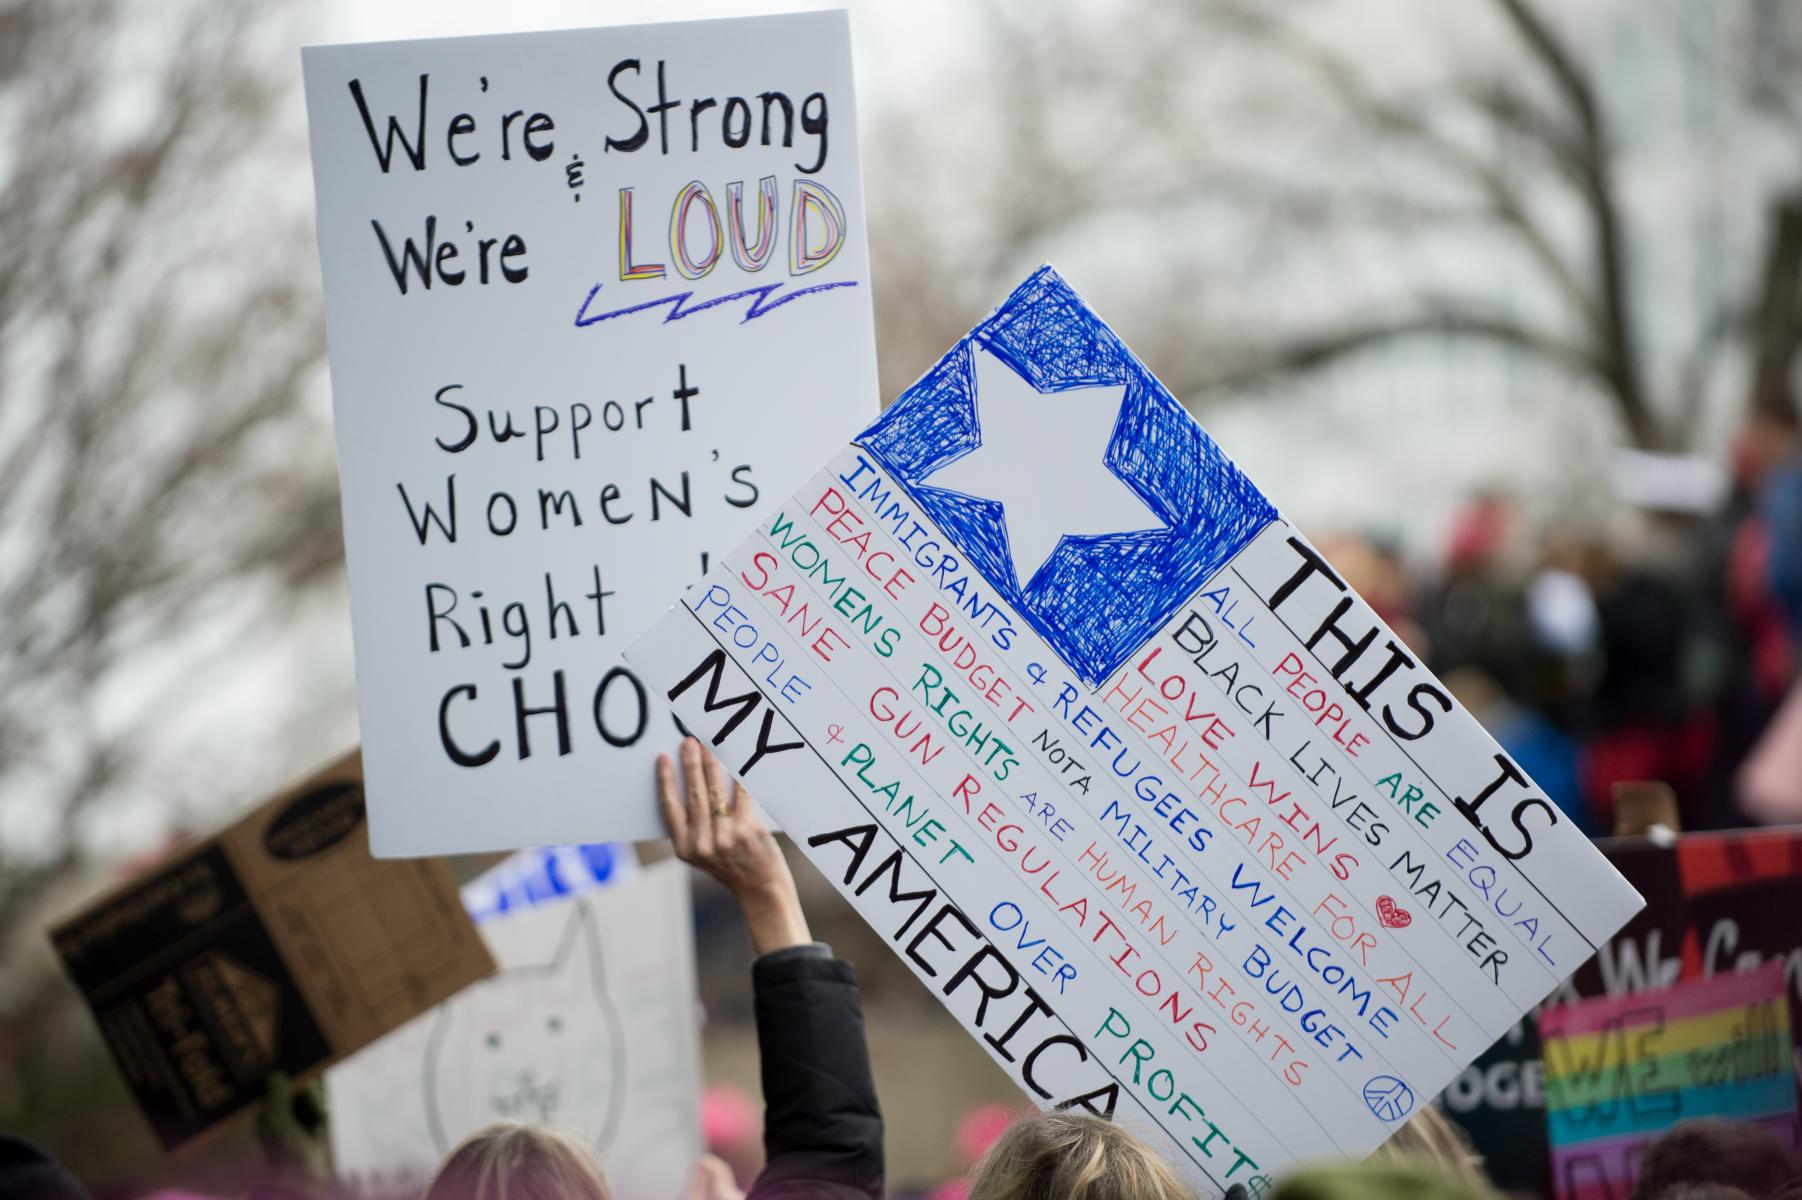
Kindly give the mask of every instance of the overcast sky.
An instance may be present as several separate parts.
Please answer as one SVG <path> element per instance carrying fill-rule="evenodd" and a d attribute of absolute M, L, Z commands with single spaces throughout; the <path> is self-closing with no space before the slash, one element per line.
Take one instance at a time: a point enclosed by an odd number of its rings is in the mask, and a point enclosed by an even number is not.
<path fill-rule="evenodd" d="M 855 64 L 861 101 L 879 103 L 900 88 L 913 87 L 958 61 L 958 30 L 968 21 L 969 5 L 955 0 L 909 0 L 905 3 L 829 3 L 822 0 L 781 0 L 767 3 L 721 0 L 523 0 L 498 5 L 491 0 L 387 0 L 381 4 L 357 0 L 335 0 L 316 23 L 317 39 L 328 42 L 462 36 L 750 15 L 847 7 L 852 17 Z"/>

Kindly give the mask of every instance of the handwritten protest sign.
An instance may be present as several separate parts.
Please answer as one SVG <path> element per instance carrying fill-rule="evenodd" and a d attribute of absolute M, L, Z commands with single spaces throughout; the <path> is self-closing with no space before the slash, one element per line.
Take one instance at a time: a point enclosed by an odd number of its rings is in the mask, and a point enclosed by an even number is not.
<path fill-rule="evenodd" d="M 1791 1023 L 1783 963 L 1771 962 L 1756 970 L 1693 981 L 1644 995 L 1597 998 L 1547 1011 L 1540 1019 L 1554 1190 L 1560 1200 L 1623 1200 L 1630 1195 L 1645 1146 L 1680 1120 L 1704 1117 L 1764 1125 L 1793 1148 L 1798 1142 L 1796 1084 L 1792 1068 Z"/>
<path fill-rule="evenodd" d="M 876 376 L 847 23 L 842 11 L 739 20 L 307 49 L 305 66 L 372 842 L 378 856 L 407 855 L 657 836 L 651 757 L 676 735 L 666 710 L 620 660 L 618 650 L 706 567 L 705 553 L 735 542 L 770 496 L 787 493 L 833 446 L 841 415 L 874 412 Z"/>
<path fill-rule="evenodd" d="M 354 753 L 264 805 L 226 830 L 176 855 L 61 923 L 50 935 L 66 969 L 90 1006 L 125 1080 L 165 1148 L 181 1147 L 263 1100 L 270 1071 L 306 1076 L 374 1040 L 493 970 L 494 964 L 460 901 L 448 867 L 441 862 L 382 862 L 370 858 L 364 836 L 364 800 Z"/>
<path fill-rule="evenodd" d="M 1625 997 L 1660 990 L 1678 982 L 1748 971 L 1768 962 L 1802 963 L 1802 925 L 1794 917 L 1802 908 L 1802 833 L 1792 828 L 1684 834 L 1672 844 L 1645 838 L 1603 840 L 1598 848 L 1647 901 L 1645 908 L 1599 949 L 1595 957 L 1547 998 L 1547 1007 L 1596 996 Z M 1442 1097 L 1446 1111 L 1471 1134 L 1493 1180 L 1505 1190 L 1551 1191 L 1540 1043 L 1534 1018 L 1528 1017 L 1447 1087 Z M 1792 969 L 1789 978 L 1791 1004 L 1802 1002 L 1802 974 Z M 1802 1066 L 1802 1044 L 1794 1059 Z"/>
<path fill-rule="evenodd" d="M 666 860 L 621 883 L 490 918 L 480 928 L 501 969 L 331 1070 L 326 1077 L 335 1170 L 352 1192 L 369 1196 L 414 1195 L 451 1148 L 466 1135 L 499 1119 L 550 1124 L 579 1135 L 597 1148 L 614 1194 L 651 1200 L 679 1200 L 699 1154 L 699 1035 L 687 869 Z"/>
<path fill-rule="evenodd" d="M 1641 901 L 1057 274 L 1042 268 L 725 559 L 627 654 L 996 1060 L 1041 1104 L 1108 1112 L 1151 1138 L 1210 1193 L 1240 1181 L 1261 1189 L 1276 1168 L 1302 1158 L 1371 1150 L 1635 912 Z"/>

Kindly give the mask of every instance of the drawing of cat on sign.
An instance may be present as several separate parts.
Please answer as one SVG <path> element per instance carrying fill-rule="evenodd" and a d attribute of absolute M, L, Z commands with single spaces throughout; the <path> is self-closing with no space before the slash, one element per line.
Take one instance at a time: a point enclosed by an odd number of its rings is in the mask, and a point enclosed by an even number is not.
<path fill-rule="evenodd" d="M 699 1055 L 688 886 L 684 868 L 672 862 L 645 869 L 623 883 L 494 917 L 480 927 L 501 970 L 327 1073 L 334 1157 L 341 1178 L 361 1197 L 415 1194 L 450 1149 L 469 1134 L 500 1119 L 549 1124 L 576 1134 L 595 1147 L 616 1195 L 678 1200 L 700 1150 L 698 1125 Z"/>
<path fill-rule="evenodd" d="M 625 1062 L 621 1021 L 606 979 L 604 958 L 588 903 L 578 900 L 556 908 L 565 928 L 550 960 L 503 969 L 478 987 L 472 987 L 439 1008 L 424 1059 L 424 1093 L 430 1130 L 440 1153 L 448 1152 L 462 1135 L 500 1119 L 559 1125 L 565 1112 L 582 1114 L 584 1130 L 602 1153 L 610 1146 L 619 1125 Z"/>

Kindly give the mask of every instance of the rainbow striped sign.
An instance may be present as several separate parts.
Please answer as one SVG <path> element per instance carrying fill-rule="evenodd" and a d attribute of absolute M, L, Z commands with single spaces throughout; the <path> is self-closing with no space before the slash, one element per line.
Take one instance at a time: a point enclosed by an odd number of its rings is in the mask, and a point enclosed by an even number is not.
<path fill-rule="evenodd" d="M 1687 982 L 1655 992 L 1599 998 L 1545 1011 L 1540 1018 L 1554 1190 L 1559 1200 L 1624 1200 L 1630 1194 L 1644 1148 L 1678 1121 L 1703 1117 L 1764 1124 L 1792 1147 L 1798 1144 L 1797 1102 L 1788 1002 L 1782 962 L 1773 961 L 1754 971 Z"/>

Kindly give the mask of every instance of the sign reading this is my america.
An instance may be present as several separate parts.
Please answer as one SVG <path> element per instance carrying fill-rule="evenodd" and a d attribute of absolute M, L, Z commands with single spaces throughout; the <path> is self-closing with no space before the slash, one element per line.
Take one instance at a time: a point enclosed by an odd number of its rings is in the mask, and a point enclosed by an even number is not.
<path fill-rule="evenodd" d="M 1641 899 L 1075 293 L 1047 266 L 1035 274 L 707 574 L 627 655 L 644 679 L 727 764 L 976 1040 L 1041 1105 L 1106 1113 L 1152 1139 L 1210 1195 L 1241 1181 L 1260 1192 L 1286 1163 L 1372 1150 L 1634 914 Z"/>

